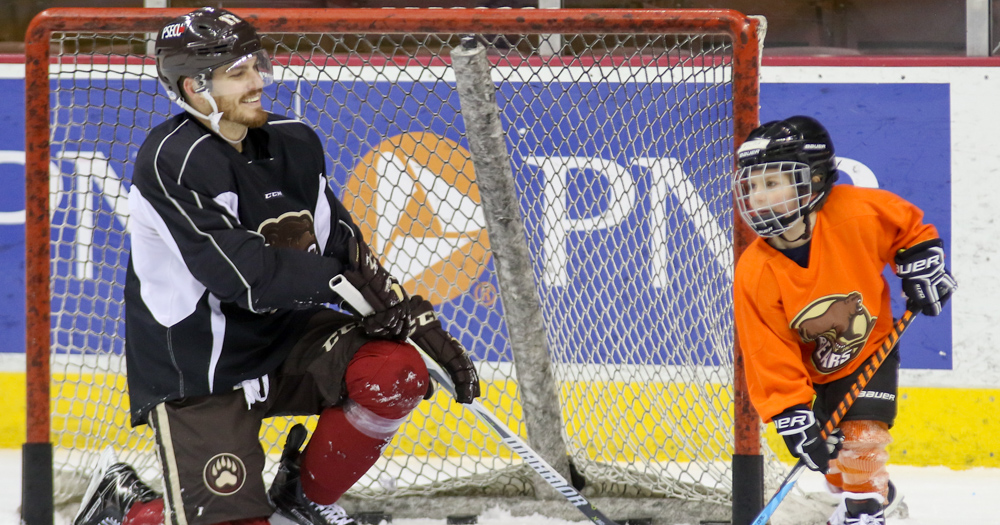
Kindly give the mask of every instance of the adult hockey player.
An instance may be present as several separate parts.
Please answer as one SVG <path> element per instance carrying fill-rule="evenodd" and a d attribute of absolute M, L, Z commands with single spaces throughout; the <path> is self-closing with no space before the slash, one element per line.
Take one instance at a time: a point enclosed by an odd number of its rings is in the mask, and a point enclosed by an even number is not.
<path fill-rule="evenodd" d="M 897 413 L 898 350 L 891 353 L 842 420 L 839 430 L 826 441 L 820 440 L 820 429 L 857 378 L 858 368 L 882 345 L 894 327 L 888 285 L 881 272 L 890 263 L 902 281 L 908 307 L 932 316 L 938 314 L 957 286 L 945 266 L 944 246 L 934 226 L 922 222 L 923 214 L 917 207 L 888 191 L 833 184 L 837 179 L 833 143 L 826 129 L 811 117 L 797 116 L 764 124 L 751 132 L 739 149 L 734 185 L 740 216 L 760 236 L 743 252 L 735 272 L 735 313 L 751 400 L 764 422 L 772 422 L 793 455 L 803 460 L 810 469 L 825 473 L 832 491 L 843 494 L 843 501 L 829 521 L 835 524 L 885 524 L 886 505 L 898 500 L 886 469 L 890 431 Z"/>
<path fill-rule="evenodd" d="M 74 525 L 191 525 L 232 523 L 266 525 L 273 511 L 301 525 L 354 523 L 335 501 L 370 468 L 408 414 L 429 391 L 429 376 L 418 351 L 403 341 L 409 336 L 448 371 L 456 383 L 459 402 L 469 403 L 480 394 L 476 368 L 459 343 L 442 329 L 428 301 L 407 295 L 371 252 L 354 222 L 328 186 L 321 141 L 307 124 L 263 111 L 261 92 L 271 81 L 271 64 L 252 25 L 224 9 L 203 8 L 175 19 L 161 29 L 155 45 L 158 77 L 172 99 L 186 110 L 154 128 L 139 150 L 129 196 L 131 252 L 126 284 L 126 358 L 133 425 L 151 425 L 165 489 L 162 496 L 149 489 L 128 465 L 111 461 L 97 471 Z M 299 450 L 286 452 L 276 481 L 267 492 L 262 474 L 265 458 L 258 436 L 262 419 L 270 416 L 319 414 L 318 424 L 298 464 Z M 331 290 L 331 279 L 340 275 L 360 290 L 376 312 L 363 319 L 325 307 L 342 299 Z"/>

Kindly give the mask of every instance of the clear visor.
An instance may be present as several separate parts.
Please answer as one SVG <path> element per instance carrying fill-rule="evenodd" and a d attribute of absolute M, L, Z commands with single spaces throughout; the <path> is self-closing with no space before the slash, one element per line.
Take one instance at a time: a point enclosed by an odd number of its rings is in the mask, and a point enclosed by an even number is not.
<path fill-rule="evenodd" d="M 744 221 L 761 237 L 773 237 L 784 233 L 802 216 L 811 199 L 810 169 L 806 164 L 795 162 L 774 162 L 740 168 L 733 179 L 738 209 Z"/>
<path fill-rule="evenodd" d="M 273 83 L 273 69 L 268 53 L 264 50 L 259 50 L 217 67 L 205 71 L 201 74 L 205 80 L 205 88 L 212 96 L 250 95 Z"/>

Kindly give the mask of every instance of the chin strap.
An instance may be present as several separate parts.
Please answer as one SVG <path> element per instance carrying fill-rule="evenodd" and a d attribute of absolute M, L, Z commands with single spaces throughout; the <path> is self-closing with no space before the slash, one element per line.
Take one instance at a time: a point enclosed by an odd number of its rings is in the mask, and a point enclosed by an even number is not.
<path fill-rule="evenodd" d="M 809 219 L 811 213 L 809 213 L 803 217 L 805 225 L 805 230 L 801 235 L 796 238 L 791 240 L 786 238 L 784 232 L 780 236 L 781 239 L 788 243 L 793 243 L 804 239 L 808 239 L 811 235 L 812 225 Z"/>
<path fill-rule="evenodd" d="M 247 129 L 244 130 L 244 134 L 237 140 L 232 140 L 227 137 L 221 132 L 219 124 L 223 116 L 223 112 L 219 111 L 215 100 L 205 89 L 198 93 L 210 104 L 212 111 L 209 115 L 205 115 L 186 102 L 179 96 L 175 101 L 181 108 L 199 118 L 206 120 L 210 123 L 210 127 L 215 133 L 226 141 L 235 146 L 241 143 L 247 134 Z"/>

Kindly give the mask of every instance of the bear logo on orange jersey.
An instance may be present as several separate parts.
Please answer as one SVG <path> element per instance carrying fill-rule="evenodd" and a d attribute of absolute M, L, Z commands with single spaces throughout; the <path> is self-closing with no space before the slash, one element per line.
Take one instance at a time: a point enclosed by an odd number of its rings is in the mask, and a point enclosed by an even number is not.
<path fill-rule="evenodd" d="M 806 343 L 815 342 L 815 347 L 812 353 L 811 361 L 816 370 L 823 374 L 829 374 L 841 369 L 857 355 L 868 340 L 877 318 L 872 318 L 864 304 L 861 292 L 854 291 L 847 295 L 839 294 L 829 295 L 814 301 L 803 309 L 791 322 L 790 327 L 797 331 L 802 341 Z"/>

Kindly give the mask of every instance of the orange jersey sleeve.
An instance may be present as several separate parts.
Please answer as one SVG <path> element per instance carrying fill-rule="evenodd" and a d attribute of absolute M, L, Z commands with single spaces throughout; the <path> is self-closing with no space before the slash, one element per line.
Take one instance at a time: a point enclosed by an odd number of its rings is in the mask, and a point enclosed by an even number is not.
<path fill-rule="evenodd" d="M 817 214 L 811 241 L 808 267 L 804 269 L 761 239 L 754 241 L 742 255 L 736 269 L 734 284 L 734 303 L 737 329 L 744 360 L 751 401 L 765 422 L 795 404 L 811 404 L 814 395 L 813 384 L 830 382 L 850 375 L 883 343 L 892 329 L 893 324 L 888 285 L 881 273 L 899 250 L 939 236 L 933 225 L 924 224 L 922 210 L 888 191 L 841 185 L 832 190 L 827 202 Z"/>

